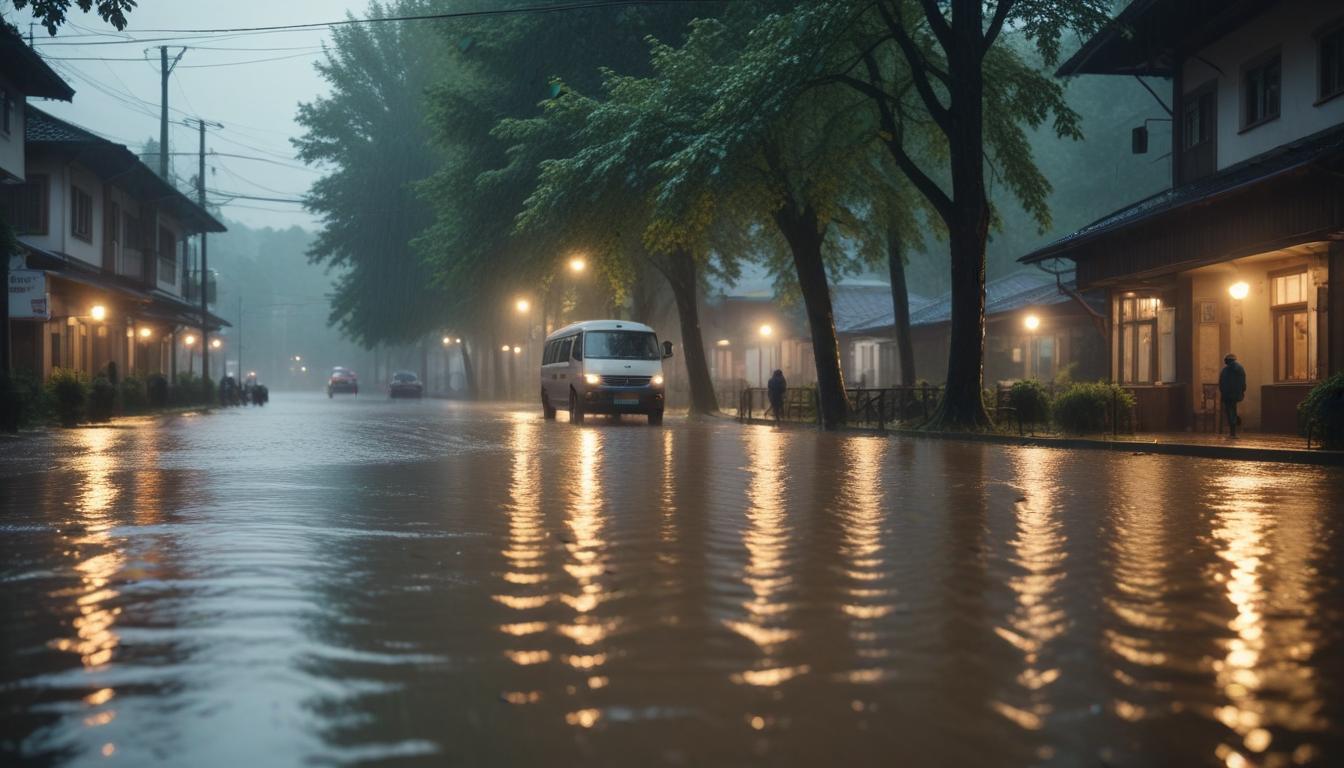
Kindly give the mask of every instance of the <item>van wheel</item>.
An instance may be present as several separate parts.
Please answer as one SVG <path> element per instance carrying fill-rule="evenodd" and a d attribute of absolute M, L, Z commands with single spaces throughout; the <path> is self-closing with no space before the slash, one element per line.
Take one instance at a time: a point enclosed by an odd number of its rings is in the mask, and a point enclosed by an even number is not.
<path fill-rule="evenodd" d="M 572 424 L 580 424 L 584 423 L 584 414 L 582 404 L 577 396 L 576 392 L 571 391 L 570 395 L 569 410 L 569 419 Z"/>
<path fill-rule="evenodd" d="M 660 426 L 663 422 L 663 411 L 661 410 L 648 412 L 648 424 L 651 426 Z"/>
<path fill-rule="evenodd" d="M 556 417 L 556 409 L 550 405 L 548 397 L 544 391 L 541 394 L 541 399 L 544 419 L 549 420 L 554 420 Z"/>

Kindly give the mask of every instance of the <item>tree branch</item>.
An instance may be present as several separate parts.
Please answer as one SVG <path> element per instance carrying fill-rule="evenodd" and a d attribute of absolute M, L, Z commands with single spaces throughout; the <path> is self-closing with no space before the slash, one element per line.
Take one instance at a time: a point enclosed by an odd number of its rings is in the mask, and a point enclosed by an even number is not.
<path fill-rule="evenodd" d="M 920 0 L 930 27 L 936 37 L 945 50 L 949 50 L 951 46 L 951 28 L 935 0 Z"/>
<path fill-rule="evenodd" d="M 903 173 L 938 212 L 943 219 L 950 224 L 952 213 L 952 201 L 936 182 L 923 171 L 904 150 L 903 143 L 904 129 L 898 123 L 889 103 L 884 99 L 876 100 L 883 129 L 887 135 L 882 139 L 894 161 Z M 881 72 L 876 61 L 869 55 L 864 59 L 871 81 L 878 83 L 882 82 Z M 877 86 L 872 86 L 885 96 L 885 91 Z"/>
<path fill-rule="evenodd" d="M 934 92 L 926 70 L 930 69 L 922 53 L 907 33 L 903 21 L 892 16 L 883 5 L 879 4 L 878 8 L 902 51 L 910 67 L 913 82 L 927 110 L 944 133 L 950 134 L 951 128 L 949 112 Z"/>
<path fill-rule="evenodd" d="M 994 43 L 1002 28 L 1016 0 L 998 0 L 996 6 L 994 15 L 989 26 L 984 35 L 981 53 L 982 57 Z"/>

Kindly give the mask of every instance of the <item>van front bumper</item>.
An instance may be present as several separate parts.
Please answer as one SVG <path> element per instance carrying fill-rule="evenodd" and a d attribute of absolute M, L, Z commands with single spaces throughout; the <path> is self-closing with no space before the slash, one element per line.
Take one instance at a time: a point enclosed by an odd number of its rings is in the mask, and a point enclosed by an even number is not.
<path fill-rule="evenodd" d="M 661 389 L 643 388 L 633 389 L 593 387 L 583 393 L 584 409 L 587 413 L 603 414 L 626 413 L 645 413 L 664 410 L 664 393 Z"/>

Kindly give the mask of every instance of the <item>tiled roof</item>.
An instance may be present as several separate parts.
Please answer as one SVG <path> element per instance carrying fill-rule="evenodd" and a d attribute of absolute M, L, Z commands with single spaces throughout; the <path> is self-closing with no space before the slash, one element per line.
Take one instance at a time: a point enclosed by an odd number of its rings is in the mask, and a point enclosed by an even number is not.
<path fill-rule="evenodd" d="M 71 123 L 66 122 L 36 108 L 30 108 L 26 116 L 25 125 L 25 140 L 30 143 L 45 142 L 77 143 L 82 144 L 111 144 L 113 143 Z"/>
<path fill-rule="evenodd" d="M 1023 263 L 1033 263 L 1056 257 L 1068 257 L 1068 252 L 1072 247 L 1146 220 L 1177 210 L 1302 167 L 1319 160 L 1344 156 L 1344 125 L 1339 125 L 1280 147 L 1227 168 L 1203 179 L 1159 193 L 1114 212 L 1019 259 Z"/>
<path fill-rule="evenodd" d="M 986 283 L 986 316 L 1020 309 L 1029 306 L 1042 306 L 1071 301 L 1070 297 L 1059 290 L 1052 276 L 1042 273 L 1019 272 Z M 911 312 L 911 326 L 933 325 L 950 321 L 951 313 L 951 294 L 949 293 Z"/>

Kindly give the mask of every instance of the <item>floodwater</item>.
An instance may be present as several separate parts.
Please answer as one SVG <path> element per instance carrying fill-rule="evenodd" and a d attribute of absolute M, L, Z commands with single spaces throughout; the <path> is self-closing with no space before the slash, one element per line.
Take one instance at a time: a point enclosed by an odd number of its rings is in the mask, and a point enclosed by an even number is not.
<path fill-rule="evenodd" d="M 1266 766 L 1344 765 L 1344 472 L 1337 469 L 847 435 L 712 423 L 546 423 L 534 409 L 277 394 L 267 408 L 166 417 L 0 442 L 0 763 L 44 765 L 571 765 Z"/>

